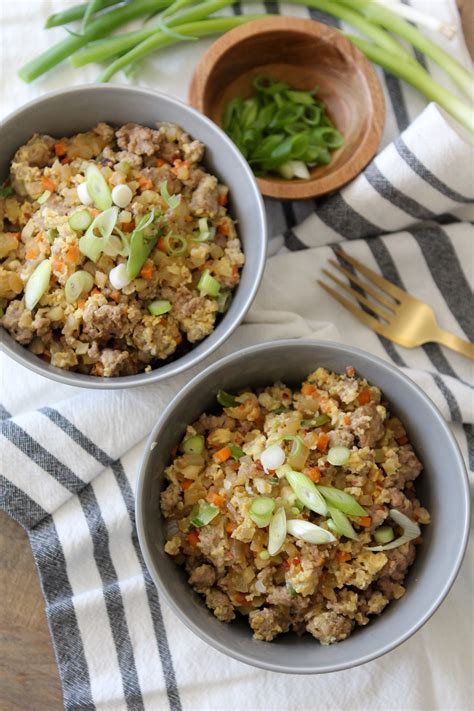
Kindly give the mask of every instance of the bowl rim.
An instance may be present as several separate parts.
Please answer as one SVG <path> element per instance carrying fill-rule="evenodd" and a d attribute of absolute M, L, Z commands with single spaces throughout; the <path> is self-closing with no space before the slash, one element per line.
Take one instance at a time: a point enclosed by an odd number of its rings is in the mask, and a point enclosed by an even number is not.
<path fill-rule="evenodd" d="M 173 611 L 184 624 L 202 640 L 220 652 L 248 665 L 270 671 L 292 674 L 310 674 L 329 673 L 356 667 L 383 656 L 400 645 L 416 633 L 432 616 L 445 599 L 457 576 L 465 554 L 470 526 L 470 496 L 469 481 L 465 462 L 458 444 L 448 425 L 438 408 L 419 386 L 397 367 L 379 357 L 361 349 L 332 341 L 305 339 L 288 339 L 264 342 L 241 349 L 220 359 L 198 374 L 177 393 L 161 414 L 147 439 L 138 474 L 135 498 L 135 520 L 140 548 L 147 568 L 155 585 Z M 437 590 L 433 601 L 414 625 L 390 641 L 350 663 L 341 662 L 322 669 L 311 667 L 301 667 L 292 670 L 283 664 L 263 662 L 224 644 L 214 638 L 194 622 L 191 616 L 180 608 L 162 581 L 163 577 L 153 560 L 153 556 L 146 542 L 146 536 L 142 506 L 146 473 L 152 455 L 153 445 L 159 432 L 179 401 L 186 398 L 200 381 L 213 373 L 218 373 L 221 368 L 246 356 L 270 349 L 285 349 L 289 347 L 300 347 L 331 348 L 350 357 L 355 354 L 391 373 L 395 373 L 414 396 L 422 400 L 437 421 L 452 444 L 456 460 L 456 470 L 460 472 L 465 504 L 465 513 L 457 556 L 450 564 L 450 572 L 446 579 L 442 588 Z"/>
<path fill-rule="evenodd" d="M 226 324 L 226 314 L 212 333 L 221 328 L 221 333 L 214 343 L 205 347 L 208 337 L 196 345 L 204 345 L 202 352 L 191 358 L 189 363 L 180 365 L 181 358 L 145 373 L 107 378 L 88 375 L 60 369 L 45 363 L 37 356 L 30 360 L 22 351 L 26 348 L 17 344 L 4 328 L 0 326 L 0 348 L 17 363 L 38 374 L 63 384 L 92 389 L 120 389 L 152 384 L 175 376 L 193 367 L 206 358 L 224 343 L 241 323 L 253 302 L 263 277 L 268 245 L 268 226 L 263 199 L 253 174 L 246 160 L 224 131 L 208 117 L 180 99 L 160 91 L 139 87 L 116 84 L 83 84 L 48 92 L 31 100 L 6 116 L 0 124 L 0 136 L 13 121 L 21 120 L 23 114 L 32 110 L 37 106 L 59 96 L 66 97 L 83 93 L 122 93 L 124 97 L 131 94 L 148 96 L 158 101 L 162 101 L 172 105 L 179 111 L 190 114 L 216 134 L 227 146 L 233 154 L 233 158 L 243 170 L 251 188 L 262 229 L 259 244 L 259 252 L 254 259 L 256 273 L 237 316 Z M 196 353 L 197 348 L 193 348 L 189 353 Z"/>
<path fill-rule="evenodd" d="M 333 27 L 322 22 L 306 18 L 282 16 L 272 16 L 253 20 L 229 31 L 215 41 L 201 58 L 194 71 L 188 92 L 188 99 L 190 104 L 205 115 L 204 92 L 211 73 L 229 50 L 234 49 L 241 41 L 271 32 L 284 31 L 323 39 L 329 44 L 336 44 L 345 57 L 357 63 L 358 72 L 363 75 L 373 108 L 371 119 L 363 138 L 346 162 L 332 173 L 322 176 L 296 182 L 275 178 L 256 178 L 258 186 L 265 197 L 283 200 L 299 200 L 315 198 L 339 189 L 358 175 L 374 156 L 380 144 L 385 123 L 386 116 L 384 95 L 381 83 L 373 66 L 365 56 L 352 42 Z M 291 27 L 287 20 L 291 19 Z"/>

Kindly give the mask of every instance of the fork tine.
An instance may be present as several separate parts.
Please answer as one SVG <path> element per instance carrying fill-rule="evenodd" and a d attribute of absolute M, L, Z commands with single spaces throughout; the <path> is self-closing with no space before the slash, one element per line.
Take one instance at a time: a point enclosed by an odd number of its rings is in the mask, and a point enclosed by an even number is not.
<path fill-rule="evenodd" d="M 334 299 L 370 328 L 381 335 L 385 335 L 386 328 L 375 318 L 366 313 L 356 306 L 351 302 L 343 297 L 322 281 L 318 280 L 318 282 L 322 288 L 326 290 Z"/>
<path fill-rule="evenodd" d="M 380 291 L 371 287 L 369 283 L 360 279 L 354 274 L 340 265 L 340 264 L 330 258 L 329 263 L 346 277 L 351 282 L 359 287 L 387 308 L 393 311 L 397 309 L 397 304 L 394 302 L 384 297 Z"/>
<path fill-rule="evenodd" d="M 339 286 L 356 299 L 360 303 L 364 305 L 370 309 L 372 313 L 374 313 L 388 322 L 391 315 L 377 305 L 355 290 L 351 288 L 335 276 L 325 269 L 321 270 L 327 277 L 331 279 Z"/>
<path fill-rule="evenodd" d="M 368 279 L 372 281 L 383 291 L 388 292 L 393 297 L 401 302 L 406 301 L 410 299 L 409 295 L 391 282 L 382 277 L 367 267 L 359 261 L 342 250 L 337 250 L 336 254 L 341 257 L 365 275 Z"/>

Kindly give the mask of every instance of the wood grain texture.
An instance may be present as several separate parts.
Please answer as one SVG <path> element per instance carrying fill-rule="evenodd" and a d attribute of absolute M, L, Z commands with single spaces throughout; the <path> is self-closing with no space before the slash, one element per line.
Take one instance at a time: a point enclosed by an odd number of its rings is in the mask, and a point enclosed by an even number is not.
<path fill-rule="evenodd" d="M 252 80 L 261 73 L 286 82 L 296 89 L 311 90 L 318 86 L 318 96 L 326 105 L 330 116 L 344 137 L 344 145 L 333 153 L 330 164 L 312 169 L 309 180 L 285 180 L 279 177 L 258 178 L 257 182 L 263 195 L 283 200 L 294 200 L 314 198 L 336 190 L 351 180 L 363 169 L 376 153 L 382 134 L 385 116 L 383 93 L 375 71 L 363 54 L 339 32 L 332 27 L 310 20 L 285 17 L 270 17 L 248 23 L 225 34 L 210 47 L 195 69 L 189 92 L 189 103 L 220 125 L 227 102 L 237 96 L 249 97 L 253 94 Z"/>
<path fill-rule="evenodd" d="M 0 709 L 7 711 L 59 711 L 63 708 L 61 688 L 50 636 L 44 610 L 44 602 L 28 539 L 22 528 L 4 513 L 0 512 L 0 621 Z"/>

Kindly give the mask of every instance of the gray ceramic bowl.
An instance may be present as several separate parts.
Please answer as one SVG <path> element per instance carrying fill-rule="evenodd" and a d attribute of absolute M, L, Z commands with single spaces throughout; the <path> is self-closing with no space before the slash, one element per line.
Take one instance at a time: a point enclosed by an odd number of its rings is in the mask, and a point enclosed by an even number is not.
<path fill-rule="evenodd" d="M 230 188 L 229 213 L 237 220 L 246 260 L 241 279 L 230 308 L 212 334 L 183 356 L 148 373 L 112 378 L 102 378 L 65 371 L 51 366 L 14 341 L 4 330 L 0 329 L 4 348 L 11 357 L 26 367 L 40 374 L 70 385 L 105 389 L 131 387 L 159 381 L 186 370 L 207 356 L 226 340 L 243 319 L 254 298 L 262 277 L 266 253 L 266 217 L 262 199 L 251 170 L 239 151 L 222 130 L 206 117 L 176 99 L 154 91 L 126 86 L 85 85 L 48 94 L 27 104 L 4 120 L 0 127 L 0 178 L 2 182 L 7 177 L 8 167 L 14 152 L 35 133 L 46 133 L 59 137 L 87 130 L 101 120 L 118 126 L 131 121 L 152 127 L 159 121 L 175 122 L 206 145 L 204 164 Z"/>
<path fill-rule="evenodd" d="M 367 662 L 386 653 L 407 639 L 426 622 L 445 598 L 458 572 L 466 546 L 469 523 L 469 495 L 467 475 L 462 457 L 456 443 L 438 410 L 419 388 L 396 368 L 363 351 L 329 342 L 307 341 L 278 341 L 242 350 L 215 363 L 191 381 L 170 404 L 151 433 L 138 481 L 136 512 L 139 539 L 146 563 L 153 579 L 179 618 L 202 639 L 220 651 L 240 661 L 273 671 L 308 674 L 337 671 Z M 423 544 L 418 549 L 417 558 L 407 577 L 405 596 L 390 605 L 366 627 L 360 627 L 346 640 L 331 646 L 321 646 L 310 636 L 283 635 L 270 643 L 253 640 L 250 628 L 244 619 L 227 624 L 218 621 L 188 584 L 184 573 L 164 551 L 163 520 L 159 513 L 158 497 L 163 485 L 163 473 L 171 458 L 170 452 L 183 435 L 186 426 L 208 408 L 215 406 L 216 391 L 220 388 L 231 391 L 247 386 L 266 385 L 280 379 L 292 386 L 299 383 L 318 365 L 342 373 L 347 365 L 354 366 L 358 374 L 381 387 L 393 410 L 405 424 L 411 441 L 424 466 L 424 472 L 416 484 L 420 499 L 432 514 L 432 523 L 424 529 Z"/>

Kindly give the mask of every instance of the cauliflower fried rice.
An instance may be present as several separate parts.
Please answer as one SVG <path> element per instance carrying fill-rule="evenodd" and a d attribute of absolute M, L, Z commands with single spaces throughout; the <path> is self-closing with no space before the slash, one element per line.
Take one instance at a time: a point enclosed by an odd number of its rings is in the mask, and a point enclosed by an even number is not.
<path fill-rule="evenodd" d="M 238 613 L 247 617 L 255 639 L 269 641 L 290 629 L 299 635 L 308 632 L 325 646 L 347 638 L 357 625 L 366 625 L 372 616 L 380 614 L 389 602 L 405 594 L 404 579 L 416 556 L 416 545 L 421 542 L 419 524 L 430 523 L 429 513 L 419 504 L 414 483 L 422 469 L 401 422 L 391 414 L 379 388 L 356 376 L 350 366 L 342 376 L 318 367 L 296 391 L 279 382 L 260 391 L 246 390 L 235 396 L 219 391 L 218 400 L 222 406 L 212 414 L 204 414 L 188 429 L 165 474 L 169 482 L 161 495 L 161 511 L 166 521 L 166 552 L 185 568 L 191 586 L 204 597 L 206 604 L 220 621 L 231 622 Z M 286 530 L 275 545 L 273 521 L 286 519 Z"/>
<path fill-rule="evenodd" d="M 47 135 L 34 135 L 13 157 L 9 180 L 2 186 L 0 201 L 0 322 L 14 339 L 54 366 L 96 376 L 122 376 L 150 370 L 167 359 L 178 357 L 213 331 L 218 318 L 225 311 L 239 280 L 244 258 L 233 221 L 227 211 L 228 189 L 201 165 L 205 147 L 174 124 L 161 123 L 154 129 L 130 123 L 116 129 L 102 122 L 88 132 L 57 140 Z M 112 232 L 99 254 L 83 253 L 81 238 L 103 212 L 113 215 Z M 89 194 L 87 172 L 92 164 L 105 181 L 106 205 L 109 209 L 99 208 Z M 45 260 L 51 277 L 34 304 L 27 297 L 29 278 Z M 123 279 L 134 241 L 141 240 L 140 271 L 132 278 Z M 89 240 L 105 235 L 99 225 Z M 79 281 L 66 288 L 69 279 L 79 272 Z M 72 216 L 78 213 L 84 229 L 78 228 Z M 122 270 L 119 281 L 113 274 L 117 267 Z"/>

